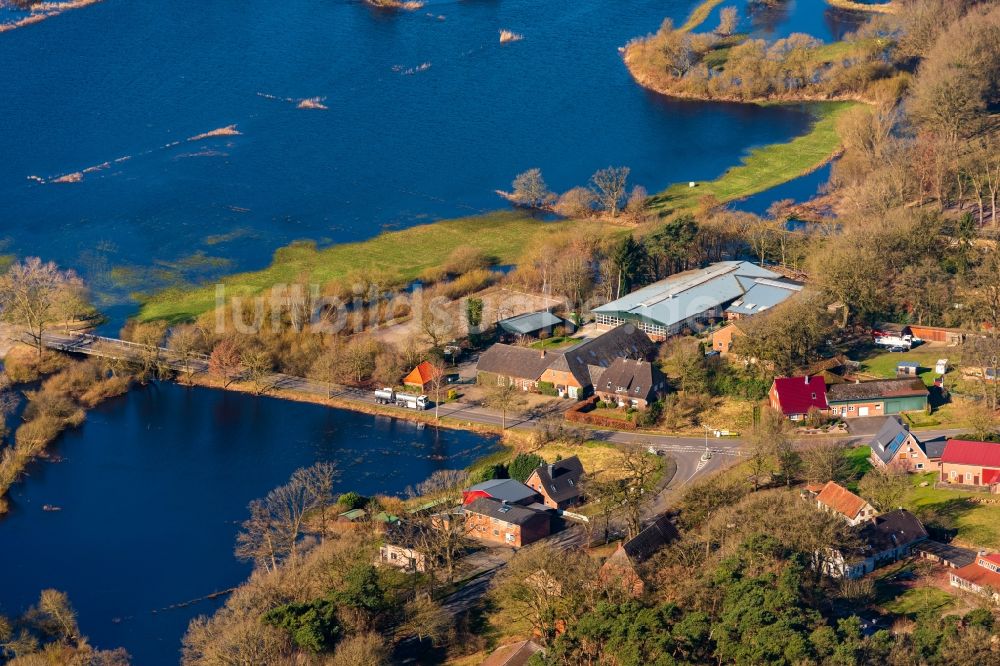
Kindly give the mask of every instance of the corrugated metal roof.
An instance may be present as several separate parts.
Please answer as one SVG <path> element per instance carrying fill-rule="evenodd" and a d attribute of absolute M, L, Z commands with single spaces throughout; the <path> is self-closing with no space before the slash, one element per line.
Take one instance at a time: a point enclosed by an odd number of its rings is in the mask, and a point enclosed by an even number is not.
<path fill-rule="evenodd" d="M 753 315 L 762 312 L 783 302 L 802 290 L 802 286 L 795 283 L 772 280 L 761 278 L 757 278 L 745 294 L 730 305 L 726 311 L 730 313 L 745 315 Z"/>
<path fill-rule="evenodd" d="M 1000 467 L 1000 443 L 961 440 L 953 439 L 947 442 L 942 457 L 942 462 L 947 463 L 974 465 L 990 467 Z"/>
<path fill-rule="evenodd" d="M 543 329 L 562 325 L 564 323 L 562 319 L 548 311 L 543 311 L 523 314 L 500 321 L 498 324 L 501 328 L 508 332 L 522 335 L 532 333 Z"/>
<path fill-rule="evenodd" d="M 622 318 L 637 318 L 666 327 L 672 326 L 737 299 L 746 292 L 741 280 L 760 278 L 773 279 L 780 278 L 779 274 L 744 261 L 726 261 L 716 263 L 702 269 L 680 273 L 631 293 L 624 297 L 595 308 L 594 312 Z"/>

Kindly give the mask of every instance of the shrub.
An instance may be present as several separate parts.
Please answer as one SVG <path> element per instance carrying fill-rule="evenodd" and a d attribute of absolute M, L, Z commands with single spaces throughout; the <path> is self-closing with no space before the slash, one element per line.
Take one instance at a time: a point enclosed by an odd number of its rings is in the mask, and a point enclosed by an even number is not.
<path fill-rule="evenodd" d="M 264 622 L 288 631 L 292 640 L 298 647 L 316 653 L 332 649 L 340 635 L 341 629 L 336 617 L 337 607 L 332 601 L 322 599 L 304 603 L 292 603 L 277 607 L 265 613 L 263 617 Z"/>
<path fill-rule="evenodd" d="M 535 454 L 527 454 L 521 453 L 515 457 L 508 467 L 508 473 L 511 478 L 524 483 L 535 469 L 545 464 L 545 460 Z"/>
<path fill-rule="evenodd" d="M 482 269 L 477 269 L 462 275 L 451 282 L 442 286 L 442 295 L 453 300 L 481 290 L 490 285 L 496 280 L 496 274 L 488 270 Z"/>
<path fill-rule="evenodd" d="M 444 272 L 453 275 L 461 275 L 477 270 L 488 269 L 495 261 L 480 249 L 470 245 L 466 245 L 455 248 L 444 263 L 443 268 Z"/>
<path fill-rule="evenodd" d="M 508 470 L 506 465 L 498 463 L 485 465 L 470 472 L 468 480 L 469 485 L 475 485 L 484 481 L 495 479 L 508 478 Z"/>
<path fill-rule="evenodd" d="M 540 381 L 538 384 L 538 390 L 542 395 L 551 396 L 558 396 L 558 392 L 556 388 L 554 383 L 550 382 L 546 382 Z"/>
<path fill-rule="evenodd" d="M 342 506 L 349 510 L 364 508 L 368 502 L 367 498 L 354 491 L 350 491 L 340 495 L 337 502 Z"/>

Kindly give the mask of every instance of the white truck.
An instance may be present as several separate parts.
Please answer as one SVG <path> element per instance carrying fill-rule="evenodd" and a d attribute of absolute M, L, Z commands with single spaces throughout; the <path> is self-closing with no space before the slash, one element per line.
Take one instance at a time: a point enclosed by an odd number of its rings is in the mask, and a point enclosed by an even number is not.
<path fill-rule="evenodd" d="M 893 348 L 900 348 L 911 349 L 915 341 L 912 335 L 884 334 L 875 335 L 874 341 L 876 345 Z"/>
<path fill-rule="evenodd" d="M 405 408 L 417 410 L 426 410 L 428 407 L 428 399 L 426 395 L 416 395 L 405 393 L 399 393 L 390 387 L 378 389 L 374 392 L 376 404 L 394 405 Z"/>

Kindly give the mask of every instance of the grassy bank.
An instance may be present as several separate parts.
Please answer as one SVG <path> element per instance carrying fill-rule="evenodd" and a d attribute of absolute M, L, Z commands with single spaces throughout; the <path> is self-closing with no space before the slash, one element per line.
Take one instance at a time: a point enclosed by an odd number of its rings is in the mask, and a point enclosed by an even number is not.
<path fill-rule="evenodd" d="M 694 189 L 683 183 L 674 185 L 652 198 L 651 205 L 667 212 L 694 208 L 704 197 L 711 197 L 722 203 L 739 199 L 761 192 L 816 170 L 828 162 L 841 149 L 841 140 L 836 130 L 837 119 L 848 110 L 860 104 L 856 102 L 822 102 L 809 105 L 816 119 L 809 132 L 786 143 L 770 145 L 755 149 L 743 159 L 741 164 L 729 169 L 715 180 L 698 184 Z"/>
<path fill-rule="evenodd" d="M 695 7 L 685 22 L 679 29 L 689 32 L 700 26 L 711 14 L 714 9 L 725 0 L 705 0 L 701 4 Z"/>
<path fill-rule="evenodd" d="M 259 271 L 240 273 L 222 279 L 227 296 L 254 296 L 277 284 L 308 283 L 323 284 L 366 270 L 377 271 L 382 281 L 404 283 L 415 278 L 426 269 L 441 266 L 453 250 L 460 246 L 474 246 L 502 263 L 514 263 L 527 247 L 540 241 L 547 235 L 563 230 L 570 224 L 595 224 L 599 223 L 544 222 L 524 212 L 503 211 L 477 216 L 443 221 L 382 234 L 369 240 L 320 249 L 310 242 L 298 242 L 277 250 L 269 267 Z M 188 320 L 213 309 L 215 302 L 215 284 L 194 287 L 170 289 L 151 298 L 142 305 L 139 316 L 142 321 L 163 320 L 174 322 Z"/>

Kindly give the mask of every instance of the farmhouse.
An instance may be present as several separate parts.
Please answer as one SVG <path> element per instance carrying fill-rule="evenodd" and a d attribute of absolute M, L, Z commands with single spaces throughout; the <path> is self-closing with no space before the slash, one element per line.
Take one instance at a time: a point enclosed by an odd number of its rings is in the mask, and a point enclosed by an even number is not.
<path fill-rule="evenodd" d="M 477 366 L 477 379 L 480 384 L 511 384 L 525 391 L 537 390 L 540 376 L 552 362 L 556 353 L 505 344 L 494 344 L 480 356 Z"/>
<path fill-rule="evenodd" d="M 975 562 L 962 567 L 949 573 L 950 585 L 979 594 L 991 596 L 995 603 L 1000 603 L 1000 554 L 978 554 Z"/>
<path fill-rule="evenodd" d="M 594 390 L 597 397 L 605 402 L 616 404 L 620 407 L 629 407 L 644 409 L 664 395 L 666 391 L 666 378 L 656 365 L 644 360 L 635 360 L 624 358 L 616 358 L 610 366 L 595 378 Z"/>
<path fill-rule="evenodd" d="M 717 352 L 722 356 L 728 356 L 731 352 L 736 338 L 746 335 L 738 323 L 732 322 L 714 331 L 712 335 L 712 350 Z"/>
<path fill-rule="evenodd" d="M 467 535 L 480 540 L 513 547 L 522 547 L 550 535 L 550 517 L 548 513 L 524 506 L 506 503 L 492 498 L 481 497 L 464 506 Z"/>
<path fill-rule="evenodd" d="M 584 472 L 582 464 L 577 455 L 553 463 L 540 466 L 533 471 L 526 481 L 527 486 L 542 496 L 542 504 L 555 509 L 566 509 L 578 503 L 581 495 L 580 485 Z"/>
<path fill-rule="evenodd" d="M 386 543 L 380 547 L 379 563 L 406 571 L 424 573 L 427 568 L 427 558 L 425 553 L 412 547 L 396 543 Z"/>
<path fill-rule="evenodd" d="M 828 408 L 826 383 L 822 376 L 818 375 L 814 377 L 779 377 L 775 379 L 769 392 L 769 401 L 772 408 L 781 412 L 793 421 L 802 420 L 812 408 L 825 412 Z"/>
<path fill-rule="evenodd" d="M 645 585 L 640 573 L 641 565 L 663 547 L 679 537 L 678 531 L 666 515 L 662 515 L 632 539 L 621 544 L 612 556 L 603 564 L 599 574 L 601 581 L 606 584 L 614 583 L 633 596 L 638 597 L 643 594 Z"/>
<path fill-rule="evenodd" d="M 929 391 L 920 379 L 898 378 L 892 379 L 836 384 L 827 387 L 826 397 L 833 415 L 847 418 L 896 414 L 907 411 L 918 411 L 927 409 Z"/>
<path fill-rule="evenodd" d="M 829 481 L 820 491 L 815 498 L 818 508 L 839 515 L 851 526 L 855 526 L 868 520 L 875 516 L 877 512 L 874 507 L 862 498 L 833 481 Z"/>
<path fill-rule="evenodd" d="M 883 469 L 890 466 L 898 466 L 910 472 L 933 470 L 939 469 L 945 443 L 943 439 L 937 439 L 921 442 L 896 415 L 886 418 L 882 426 L 870 443 L 871 454 L 870 461 L 874 467 Z"/>
<path fill-rule="evenodd" d="M 981 489 L 988 489 L 993 492 L 1000 492 L 1000 443 L 952 439 L 947 442 L 941 457 L 941 483 L 971 486 Z"/>
<path fill-rule="evenodd" d="M 525 391 L 538 391 L 543 385 L 559 396 L 576 399 L 585 397 L 594 386 L 594 376 L 600 376 L 617 358 L 650 359 L 655 352 L 655 345 L 646 334 L 631 325 L 619 326 L 596 337 L 585 339 L 575 346 L 562 350 L 547 351 L 503 344 L 494 345 L 481 355 L 477 367 L 479 384 L 511 383 Z"/>
<path fill-rule="evenodd" d="M 901 509 L 877 516 L 863 526 L 858 533 L 862 546 L 858 551 L 850 553 L 834 552 L 825 569 L 831 576 L 852 579 L 860 578 L 880 567 L 898 560 L 909 555 L 916 545 L 927 539 L 927 533 L 921 522 L 911 512 Z"/>
<path fill-rule="evenodd" d="M 705 268 L 679 273 L 593 309 L 597 323 L 609 326 L 631 323 L 654 339 L 661 340 L 713 319 L 721 319 L 731 305 L 735 308 L 730 314 L 734 318 L 757 314 L 774 306 L 796 293 L 802 287 L 782 279 L 780 274 L 744 261 L 725 261 L 712 264 Z M 747 295 L 759 284 L 761 303 L 747 299 Z"/>

